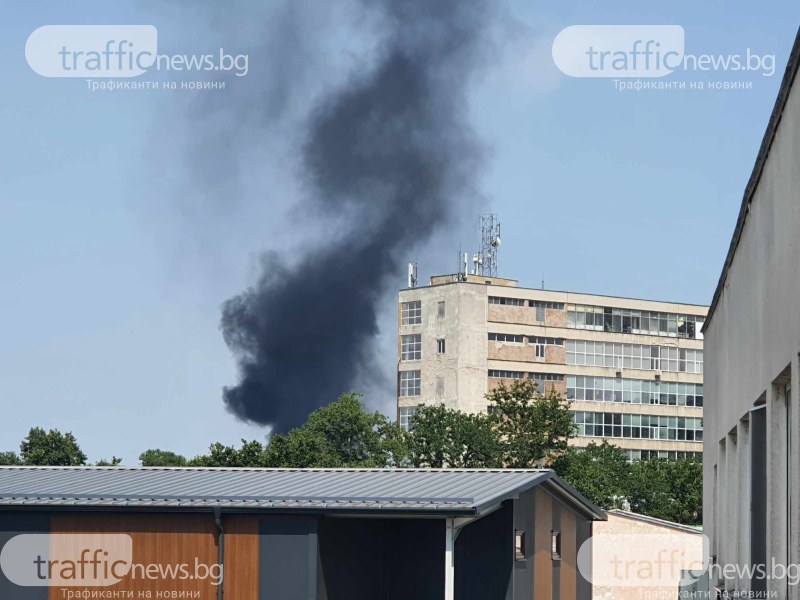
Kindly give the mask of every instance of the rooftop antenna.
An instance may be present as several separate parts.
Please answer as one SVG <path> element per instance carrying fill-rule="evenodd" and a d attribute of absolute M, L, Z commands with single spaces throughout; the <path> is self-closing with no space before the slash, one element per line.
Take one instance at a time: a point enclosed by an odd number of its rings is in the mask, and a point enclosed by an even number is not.
<path fill-rule="evenodd" d="M 408 265 L 408 288 L 415 288 L 418 280 L 417 264 L 409 262 Z"/>
<path fill-rule="evenodd" d="M 541 287 L 542 290 L 546 289 L 545 288 L 545 283 L 544 274 L 542 274 Z"/>
<path fill-rule="evenodd" d="M 475 273 L 483 276 L 492 277 L 497 277 L 498 265 L 498 249 L 501 244 L 500 231 L 500 223 L 497 214 L 492 213 L 481 215 L 481 249 L 477 256 Z"/>

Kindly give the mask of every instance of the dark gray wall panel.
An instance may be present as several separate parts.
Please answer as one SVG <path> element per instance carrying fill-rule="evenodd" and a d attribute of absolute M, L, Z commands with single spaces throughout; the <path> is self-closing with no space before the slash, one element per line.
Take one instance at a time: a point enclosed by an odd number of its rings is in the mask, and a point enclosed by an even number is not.
<path fill-rule="evenodd" d="M 591 536 L 592 530 L 592 522 L 578 515 L 576 527 L 577 529 L 577 548 L 579 552 L 581 547 Z M 583 577 L 579 568 L 577 574 L 577 600 L 591 600 L 592 596 L 592 583 Z"/>
<path fill-rule="evenodd" d="M 514 557 L 513 580 L 513 600 L 529 600 L 533 599 L 534 556 L 535 537 L 534 533 L 535 521 L 535 489 L 521 494 L 520 498 L 514 501 L 514 530 L 520 530 L 525 532 L 525 553 L 526 561 L 517 561 Z"/>
<path fill-rule="evenodd" d="M 312 517 L 300 517 L 282 516 L 265 518 L 260 522 L 259 563 L 259 600 L 317 600 L 317 519 Z"/>
<path fill-rule="evenodd" d="M 460 600 L 505 600 L 511 597 L 512 590 L 513 554 L 513 501 L 504 502 L 500 509 L 464 527 L 456 539 L 455 550 L 455 599 Z"/>
<path fill-rule="evenodd" d="M 328 518 L 320 520 L 319 531 L 320 563 L 321 567 L 319 590 L 325 594 L 320 600 L 441 600 L 444 587 L 444 520 L 376 519 L 360 519 Z"/>
<path fill-rule="evenodd" d="M 40 512 L 33 513 L 12 511 L 1 511 L 0 516 L 0 549 L 14 536 L 27 533 L 48 533 L 50 528 L 48 514 Z M 49 587 L 20 587 L 10 582 L 0 570 L 0 599 L 27 600 L 48 600 Z"/>

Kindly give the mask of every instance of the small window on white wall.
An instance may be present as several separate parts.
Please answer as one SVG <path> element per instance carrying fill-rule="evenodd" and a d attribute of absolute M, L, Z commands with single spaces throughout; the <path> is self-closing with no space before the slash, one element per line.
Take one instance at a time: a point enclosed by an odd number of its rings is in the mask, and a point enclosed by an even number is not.
<path fill-rule="evenodd" d="M 446 350 L 446 340 L 443 338 L 437 340 L 437 350 L 438 354 L 445 354 Z"/>
<path fill-rule="evenodd" d="M 439 301 L 437 305 L 437 315 L 440 319 L 441 318 L 445 317 L 445 301 Z"/>

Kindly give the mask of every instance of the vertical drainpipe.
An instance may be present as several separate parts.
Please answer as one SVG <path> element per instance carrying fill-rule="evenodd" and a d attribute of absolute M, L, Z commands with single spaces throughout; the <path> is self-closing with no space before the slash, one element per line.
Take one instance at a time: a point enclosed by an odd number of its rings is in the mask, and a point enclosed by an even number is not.
<path fill-rule="evenodd" d="M 454 519 L 446 518 L 445 535 L 445 575 L 444 579 L 445 583 L 445 587 L 444 600 L 454 600 Z"/>
<path fill-rule="evenodd" d="M 217 600 L 223 600 L 224 592 L 224 582 L 225 578 L 224 567 L 224 530 L 222 524 L 221 508 L 215 507 L 213 511 L 217 533 L 218 557 L 217 561 L 220 569 L 220 574 L 221 578 L 217 587 Z"/>

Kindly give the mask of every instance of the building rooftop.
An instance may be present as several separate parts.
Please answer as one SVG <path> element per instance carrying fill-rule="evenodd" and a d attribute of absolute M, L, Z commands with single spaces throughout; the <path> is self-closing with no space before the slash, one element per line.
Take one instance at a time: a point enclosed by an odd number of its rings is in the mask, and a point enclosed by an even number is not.
<path fill-rule="evenodd" d="M 465 279 L 457 274 L 431 276 L 429 284 L 401 289 L 400 292 L 408 292 L 418 289 L 423 289 L 455 284 L 467 284 L 483 286 L 494 286 L 500 294 L 506 289 L 510 294 L 515 291 L 530 292 L 537 292 L 545 294 L 563 294 L 601 298 L 627 300 L 657 304 L 668 304 L 692 307 L 703 309 L 708 308 L 707 305 L 681 301 L 634 297 L 575 291 L 520 286 L 518 280 L 502 278 L 494 278 L 471 274 Z"/>
<path fill-rule="evenodd" d="M 606 512 L 609 514 L 661 527 L 678 530 L 687 533 L 701 535 L 703 532 L 702 526 L 694 526 L 681 524 L 666 520 L 628 511 L 617 509 L 612 509 Z"/>
<path fill-rule="evenodd" d="M 488 469 L 306 469 L 69 467 L 0 467 L 0 509 L 40 507 L 87 509 L 183 509 L 224 508 L 303 512 L 365 512 L 479 516 L 492 510 L 502 502 L 540 485 L 592 519 L 606 519 L 603 512 L 556 476 L 552 470 Z"/>

